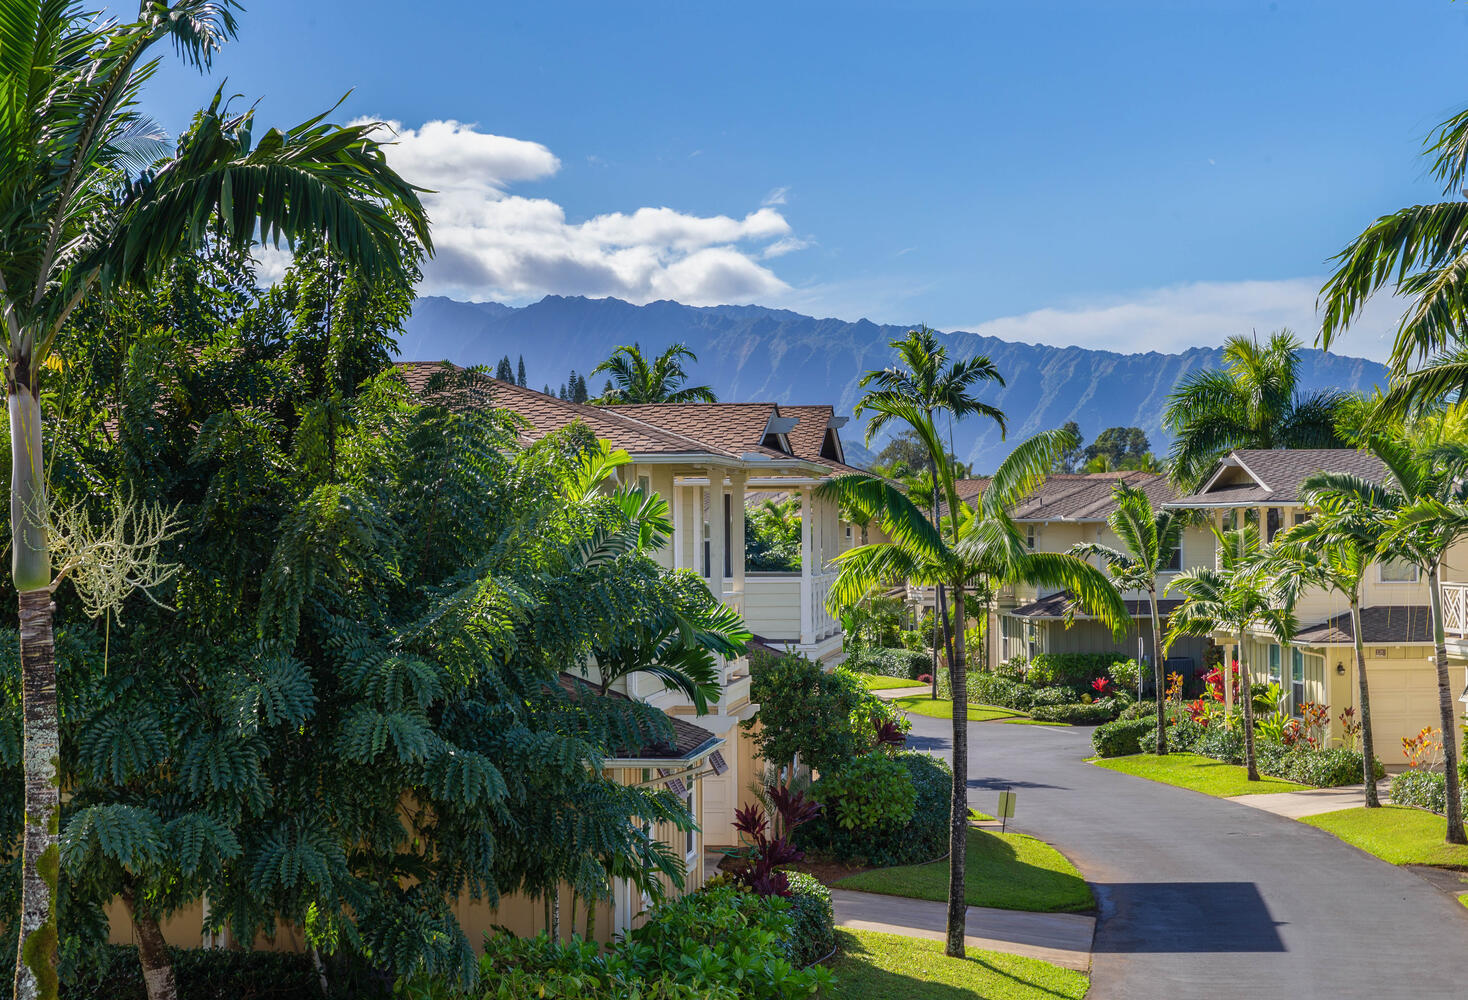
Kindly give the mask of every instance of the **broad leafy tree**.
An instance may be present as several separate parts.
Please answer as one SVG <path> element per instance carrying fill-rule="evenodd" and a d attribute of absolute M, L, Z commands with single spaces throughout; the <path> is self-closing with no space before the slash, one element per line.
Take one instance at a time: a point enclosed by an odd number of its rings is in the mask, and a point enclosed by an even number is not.
<path fill-rule="evenodd" d="M 1299 388 L 1300 341 L 1287 330 L 1280 330 L 1261 345 L 1256 338 L 1240 336 L 1228 338 L 1223 349 L 1224 369 L 1199 370 L 1182 378 L 1170 394 L 1163 419 L 1164 428 L 1174 437 L 1170 455 L 1172 477 L 1186 488 L 1197 488 L 1216 460 L 1232 449 L 1318 448 L 1342 446 L 1336 427 L 1337 412 L 1346 395 L 1334 389 L 1304 394 Z"/>
<path fill-rule="evenodd" d="M 1081 557 L 1099 559 L 1106 568 L 1119 591 L 1144 591 L 1149 603 L 1149 620 L 1153 639 L 1154 681 L 1157 698 L 1157 731 L 1156 754 L 1166 754 L 1163 657 L 1162 622 L 1158 612 L 1158 577 L 1170 567 L 1174 555 L 1181 545 L 1183 532 L 1193 517 L 1186 511 L 1154 508 L 1146 493 L 1119 481 L 1113 489 L 1114 510 L 1107 518 L 1107 525 L 1122 543 L 1119 549 L 1097 543 L 1083 543 L 1072 548 L 1072 553 Z"/>
<path fill-rule="evenodd" d="M 316 117 L 288 130 L 267 129 L 257 138 L 253 110 L 233 111 L 218 93 L 172 148 L 139 109 L 140 89 L 155 70 L 154 46 L 167 42 L 190 64 L 204 67 L 236 27 L 232 0 L 144 0 L 135 21 L 119 23 L 63 0 L 6 4 L 0 17 L 0 287 L 0 306 L 7 341 L 6 376 L 12 447 L 11 507 L 13 580 L 19 593 L 21 662 L 25 686 L 24 777 L 26 793 L 20 934 L 15 993 L 22 1000 L 55 993 L 55 912 L 59 747 L 52 605 L 55 580 L 48 544 L 48 505 L 41 398 L 46 365 L 79 304 L 155 275 L 180 252 L 209 238 L 244 247 L 260 235 L 271 241 L 322 237 L 342 256 L 374 274 L 402 280 L 398 230 L 405 220 L 423 246 L 428 246 L 427 223 L 414 189 L 389 169 L 369 124 L 338 128 Z"/>
<path fill-rule="evenodd" d="M 605 372 L 611 379 L 612 389 L 596 401 L 602 404 L 717 402 L 716 394 L 706 385 L 688 386 L 689 373 L 683 362 L 697 362 L 697 356 L 684 344 L 674 343 L 650 361 L 642 352 L 639 344 L 618 346 L 611 356 L 591 371 L 592 376 Z M 582 392 L 586 388 L 582 379 Z"/>
<path fill-rule="evenodd" d="M 878 586 L 904 580 L 923 586 L 944 585 L 953 596 L 954 625 L 950 630 L 949 676 L 953 702 L 953 780 L 950 807 L 950 846 L 946 953 L 959 958 L 964 952 L 968 764 L 966 622 L 968 594 L 978 587 L 996 589 L 1004 584 L 1025 583 L 1068 588 L 1080 605 L 1124 636 L 1127 624 L 1126 610 L 1113 586 L 1099 570 L 1071 554 L 1032 552 L 1007 511 L 1039 485 L 1059 454 L 1073 439 L 1061 431 L 1050 431 L 1022 442 L 1000 466 L 975 508 L 959 500 L 950 470 L 937 466 L 938 478 L 947 508 L 942 523 L 936 524 L 900 489 L 884 479 L 868 475 L 839 476 L 818 487 L 818 493 L 872 511 L 890 541 L 859 546 L 837 557 L 839 572 L 828 597 L 832 610 L 854 603 Z M 912 426 L 935 453 L 941 453 L 941 441 L 931 418 L 912 403 L 892 399 L 886 404 L 895 416 Z"/>

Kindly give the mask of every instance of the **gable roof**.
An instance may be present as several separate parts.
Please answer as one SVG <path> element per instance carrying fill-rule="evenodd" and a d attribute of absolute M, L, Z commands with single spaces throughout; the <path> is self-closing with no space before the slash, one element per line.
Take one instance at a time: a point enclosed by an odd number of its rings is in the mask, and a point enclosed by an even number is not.
<path fill-rule="evenodd" d="M 1048 476 L 1037 489 L 1018 503 L 1009 513 L 1016 522 L 1044 522 L 1067 521 L 1086 522 L 1103 521 L 1115 508 L 1112 493 L 1117 482 L 1122 482 L 1145 493 L 1155 505 L 1170 500 L 1175 493 L 1163 474 L 1137 471 L 1117 471 L 1100 473 L 1058 473 Z M 958 481 L 959 498 L 970 505 L 976 502 L 992 481 L 990 476 Z"/>
<path fill-rule="evenodd" d="M 712 458 L 727 463 L 741 464 L 747 461 L 755 467 L 796 469 L 809 468 L 810 463 L 773 449 L 760 446 L 757 437 L 749 448 L 739 445 L 739 435 L 721 432 L 714 421 L 691 419 L 672 410 L 705 404 L 670 404 L 646 407 L 602 407 L 579 404 L 487 376 L 481 376 L 488 390 L 487 404 L 516 412 L 532 426 L 523 438 L 530 442 L 581 420 L 599 438 L 609 439 L 614 447 L 625 449 L 636 460 L 683 458 L 693 461 Z M 443 371 L 462 372 L 464 368 L 445 362 L 399 362 L 394 368 L 416 397 L 428 398 L 427 386 L 433 376 Z M 748 404 L 753 409 L 773 410 L 773 404 Z M 630 410 L 659 411 L 637 414 Z M 746 404 L 712 404 L 742 407 Z"/>
<path fill-rule="evenodd" d="M 726 742 L 723 738 L 676 715 L 664 713 L 671 726 L 672 740 L 651 742 L 641 747 L 626 746 L 614 747 L 606 763 L 615 764 L 627 761 L 692 761 L 706 756 L 716 750 Z M 580 676 L 562 670 L 558 677 L 558 683 L 573 699 L 601 696 L 591 684 Z M 624 692 L 608 691 L 606 697 L 623 701 L 632 701 Z"/>
<path fill-rule="evenodd" d="M 783 414 L 796 418 L 799 423 L 788 433 L 793 452 L 797 456 L 826 466 L 836 472 L 844 474 L 861 473 L 865 471 L 844 462 L 844 449 L 840 446 L 839 429 L 846 421 L 846 417 L 837 418 L 831 405 L 786 405 L 779 408 Z M 833 458 L 823 454 L 828 435 L 834 435 L 838 449 L 838 458 Z"/>
<path fill-rule="evenodd" d="M 620 404 L 604 408 L 692 437 L 732 454 L 756 453 L 788 458 L 796 453 L 766 445 L 767 439 L 773 438 L 783 444 L 788 442 L 784 428 L 789 421 L 783 418 L 779 407 L 772 403 L 662 403 L 658 404 Z"/>
<path fill-rule="evenodd" d="M 1382 482 L 1386 476 L 1386 466 L 1373 454 L 1355 449 L 1337 448 L 1333 449 L 1237 449 L 1217 463 L 1204 485 L 1198 492 L 1168 501 L 1170 507 L 1296 506 L 1301 504 L 1300 490 L 1304 481 L 1317 472 L 1350 473 L 1373 482 Z"/>

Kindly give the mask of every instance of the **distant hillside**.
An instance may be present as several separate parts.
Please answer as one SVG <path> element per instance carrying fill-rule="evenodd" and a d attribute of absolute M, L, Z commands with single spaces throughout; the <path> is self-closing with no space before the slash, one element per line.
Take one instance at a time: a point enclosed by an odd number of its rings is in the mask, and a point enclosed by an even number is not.
<path fill-rule="evenodd" d="M 682 340 L 700 356 L 694 375 L 714 387 L 721 399 L 807 403 L 830 402 L 847 415 L 860 395 L 856 382 L 864 371 L 890 363 L 889 341 L 902 335 L 908 327 L 807 317 L 790 311 L 753 306 L 692 307 L 665 300 L 638 307 L 617 299 L 550 296 L 520 309 L 496 303 L 465 303 L 441 297 L 419 298 L 399 346 L 405 360 L 450 360 L 463 364 L 493 364 L 503 355 L 524 356 L 530 385 L 559 387 L 571 368 L 586 373 L 620 344 L 637 341 L 651 351 Z M 1167 444 L 1159 424 L 1167 392 L 1186 371 L 1218 364 L 1220 349 L 1179 345 L 1181 354 L 1130 354 L 1009 342 L 962 331 L 946 335 L 952 357 L 990 356 L 1008 382 L 1005 388 L 986 390 L 983 397 L 1009 414 L 1011 442 L 1074 419 L 1089 442 L 1106 426 L 1142 426 L 1160 453 Z M 1385 381 L 1385 368 L 1376 362 L 1310 350 L 1303 357 L 1303 387 L 1360 390 Z M 979 471 L 990 471 L 1008 451 L 993 424 L 971 419 L 954 426 L 955 452 Z M 843 440 L 860 443 L 864 431 L 853 422 L 843 431 Z"/>

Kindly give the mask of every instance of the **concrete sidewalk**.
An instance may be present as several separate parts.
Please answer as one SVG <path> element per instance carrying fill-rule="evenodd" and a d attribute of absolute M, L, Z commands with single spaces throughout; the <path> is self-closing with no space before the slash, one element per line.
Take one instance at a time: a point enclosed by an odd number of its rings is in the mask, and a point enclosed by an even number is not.
<path fill-rule="evenodd" d="M 910 687 L 879 689 L 870 692 L 884 700 L 894 700 L 900 698 L 931 693 L 930 684 Z"/>
<path fill-rule="evenodd" d="M 969 906 L 966 916 L 966 943 L 972 947 L 1035 958 L 1072 970 L 1089 971 L 1096 918 L 1088 915 L 1063 913 L 1036 913 Z M 831 889 L 836 926 L 938 940 L 946 939 L 946 903 L 846 890 Z"/>
<path fill-rule="evenodd" d="M 1228 798 L 1229 801 L 1293 819 L 1352 808 L 1364 805 L 1364 785 L 1358 785 L 1287 792 L 1245 795 Z M 1389 802 L 1390 779 L 1384 779 L 1378 786 L 1378 794 L 1383 803 Z"/>

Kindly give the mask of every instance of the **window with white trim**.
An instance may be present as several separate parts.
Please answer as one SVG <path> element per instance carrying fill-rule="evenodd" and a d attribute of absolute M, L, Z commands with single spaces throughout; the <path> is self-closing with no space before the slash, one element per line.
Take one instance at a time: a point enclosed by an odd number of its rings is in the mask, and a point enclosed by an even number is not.
<path fill-rule="evenodd" d="M 1026 542 L 1027 548 L 1033 551 L 1036 546 L 1036 527 L 1033 525 L 1028 525 L 1026 531 Z"/>
<path fill-rule="evenodd" d="M 1414 564 L 1404 559 L 1390 559 L 1379 562 L 1379 580 L 1384 583 L 1417 583 L 1419 578 L 1419 568 Z"/>
<path fill-rule="evenodd" d="M 1291 648 L 1291 714 L 1298 716 L 1300 712 L 1300 707 L 1307 701 L 1305 683 L 1305 662 L 1303 652 L 1298 648 Z"/>

